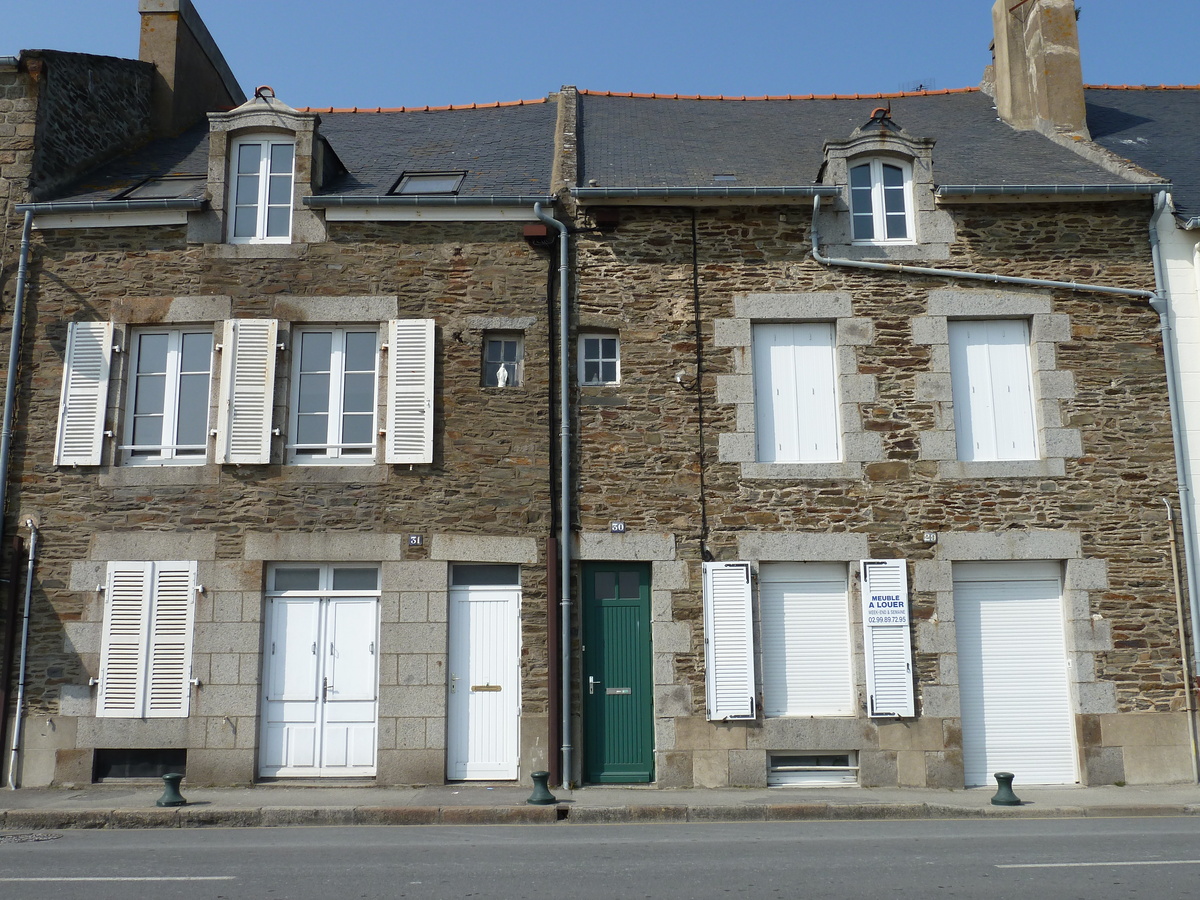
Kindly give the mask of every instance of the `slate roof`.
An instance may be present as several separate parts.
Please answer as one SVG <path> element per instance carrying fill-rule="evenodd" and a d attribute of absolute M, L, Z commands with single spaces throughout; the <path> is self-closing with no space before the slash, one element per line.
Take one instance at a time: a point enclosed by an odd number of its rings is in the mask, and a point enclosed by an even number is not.
<path fill-rule="evenodd" d="M 686 98 L 581 93 L 579 129 L 581 137 L 580 186 L 619 187 L 689 187 L 727 184 L 713 181 L 713 174 L 737 174 L 737 186 L 806 186 L 817 180 L 825 140 L 843 140 L 869 119 L 874 109 L 891 104 L 892 119 L 914 138 L 934 138 L 933 175 L 936 185 L 1090 185 L 1120 183 L 1123 179 L 1034 132 L 1018 132 L 998 120 L 991 98 L 977 89 L 857 97 L 740 99 Z"/>
<path fill-rule="evenodd" d="M 1124 87 L 1094 86 L 1085 89 L 1088 126 L 1094 141 L 1109 150 L 1173 182 L 1172 194 L 1177 214 L 1183 218 L 1200 218 L 1200 86 L 1168 87 Z"/>
<path fill-rule="evenodd" d="M 457 196 L 466 198 L 504 195 L 549 195 L 555 140 L 556 106 L 542 100 L 480 107 L 458 107 L 428 110 L 320 111 L 320 131 L 348 171 L 320 189 L 322 193 L 350 196 L 385 196 L 405 171 L 467 171 Z M 155 141 L 94 171 L 55 201 L 110 200 L 147 178 L 171 174 L 207 175 L 209 137 L 206 122 L 174 138 Z"/>

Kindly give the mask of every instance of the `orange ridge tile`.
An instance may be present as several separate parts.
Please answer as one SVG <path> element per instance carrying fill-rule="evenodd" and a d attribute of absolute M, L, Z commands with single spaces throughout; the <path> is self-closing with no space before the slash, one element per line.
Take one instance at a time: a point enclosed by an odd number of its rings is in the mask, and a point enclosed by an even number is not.
<path fill-rule="evenodd" d="M 1175 85 L 1168 85 L 1164 84 L 1154 85 L 1136 85 L 1084 84 L 1085 89 L 1110 90 L 1142 91 L 1151 90 L 1200 90 L 1200 84 L 1190 85 L 1185 84 Z"/>
<path fill-rule="evenodd" d="M 903 92 L 864 94 L 839 94 L 817 95 L 812 93 L 805 95 L 769 95 L 757 96 L 693 95 L 597 91 L 581 89 L 577 92 L 581 95 L 604 97 L 673 100 L 731 100 L 735 101 L 792 100 L 868 100 L 943 95 L 978 92 L 979 87 L 958 88 Z"/>
<path fill-rule="evenodd" d="M 495 108 L 542 104 L 547 102 L 546 98 L 539 98 L 530 100 L 500 101 L 489 103 L 458 104 L 438 106 L 422 106 L 386 108 L 380 107 L 372 108 L 336 108 L 331 106 L 322 108 L 306 107 L 298 109 L 299 112 L 319 113 L 391 113 L 445 111 Z"/>

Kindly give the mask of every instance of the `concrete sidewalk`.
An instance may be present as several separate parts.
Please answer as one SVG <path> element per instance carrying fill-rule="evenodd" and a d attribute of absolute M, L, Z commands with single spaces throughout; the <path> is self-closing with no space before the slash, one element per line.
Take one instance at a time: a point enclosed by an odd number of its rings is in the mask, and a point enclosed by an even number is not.
<path fill-rule="evenodd" d="M 1150 816 L 1200 815 L 1200 786 L 1190 784 L 1129 787 L 1013 787 L 1023 804 L 1015 808 L 990 805 L 995 789 L 947 790 L 841 788 L 723 789 L 658 789 L 646 786 L 601 786 L 554 791 L 558 803 L 546 806 L 527 805 L 532 786 L 471 784 L 415 787 L 375 787 L 359 783 L 301 784 L 272 783 L 238 788 L 191 788 L 185 781 L 181 791 L 189 804 L 174 809 L 154 806 L 163 789 L 158 783 L 88 785 L 80 788 L 0 789 L 0 832 L 74 828 L 233 827 L 328 825 L 678 823 L 686 822 L 1009 817 Z"/>

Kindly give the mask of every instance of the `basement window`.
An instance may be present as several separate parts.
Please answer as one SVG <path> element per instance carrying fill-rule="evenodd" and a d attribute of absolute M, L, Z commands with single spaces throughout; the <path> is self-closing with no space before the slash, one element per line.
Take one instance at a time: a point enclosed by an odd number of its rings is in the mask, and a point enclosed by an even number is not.
<path fill-rule="evenodd" d="M 457 193 L 465 176 L 466 172 L 408 172 L 404 173 L 389 193 L 396 195 L 453 194 Z"/>
<path fill-rule="evenodd" d="M 94 752 L 93 781 L 97 783 L 116 780 L 153 780 L 170 773 L 186 774 L 187 751 L 183 749 L 157 749 L 97 748 Z"/>
<path fill-rule="evenodd" d="M 858 782 L 858 762 L 856 750 L 847 752 L 804 754 L 776 753 L 770 755 L 767 782 L 769 787 L 782 787 L 791 786 L 810 787 L 855 786 Z"/>

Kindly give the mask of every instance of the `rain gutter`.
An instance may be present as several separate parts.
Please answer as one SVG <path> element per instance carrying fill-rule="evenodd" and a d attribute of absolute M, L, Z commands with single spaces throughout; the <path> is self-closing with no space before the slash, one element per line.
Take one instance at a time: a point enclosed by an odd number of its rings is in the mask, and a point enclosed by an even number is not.
<path fill-rule="evenodd" d="M 571 187 L 571 195 L 581 201 L 620 199 L 644 199 L 667 200 L 696 199 L 755 199 L 774 198 L 801 199 L 810 197 L 837 196 L 841 190 L 835 185 L 809 185 L 802 186 L 722 187 L 709 186 L 687 187 Z"/>
<path fill-rule="evenodd" d="M 30 213 L 35 215 L 84 213 L 89 212 L 105 213 L 162 210 L 182 210 L 191 211 L 203 209 L 208 201 L 203 198 L 159 198 L 153 199 L 83 201 L 54 201 L 20 204 L 15 207 L 17 212 Z"/>
<path fill-rule="evenodd" d="M 551 205 L 558 199 L 553 196 L 523 195 L 441 196 L 389 196 L 315 195 L 302 198 L 303 205 L 310 208 L 328 208 L 365 206 L 372 207 L 495 207 Z"/>
<path fill-rule="evenodd" d="M 935 189 L 935 196 L 940 198 L 974 196 L 1040 195 L 1095 195 L 1100 196 L 1126 194 L 1153 194 L 1166 191 L 1171 187 L 1168 183 L 1120 183 L 1118 184 L 1078 185 L 1074 184 L 1030 185 L 942 185 Z"/>

